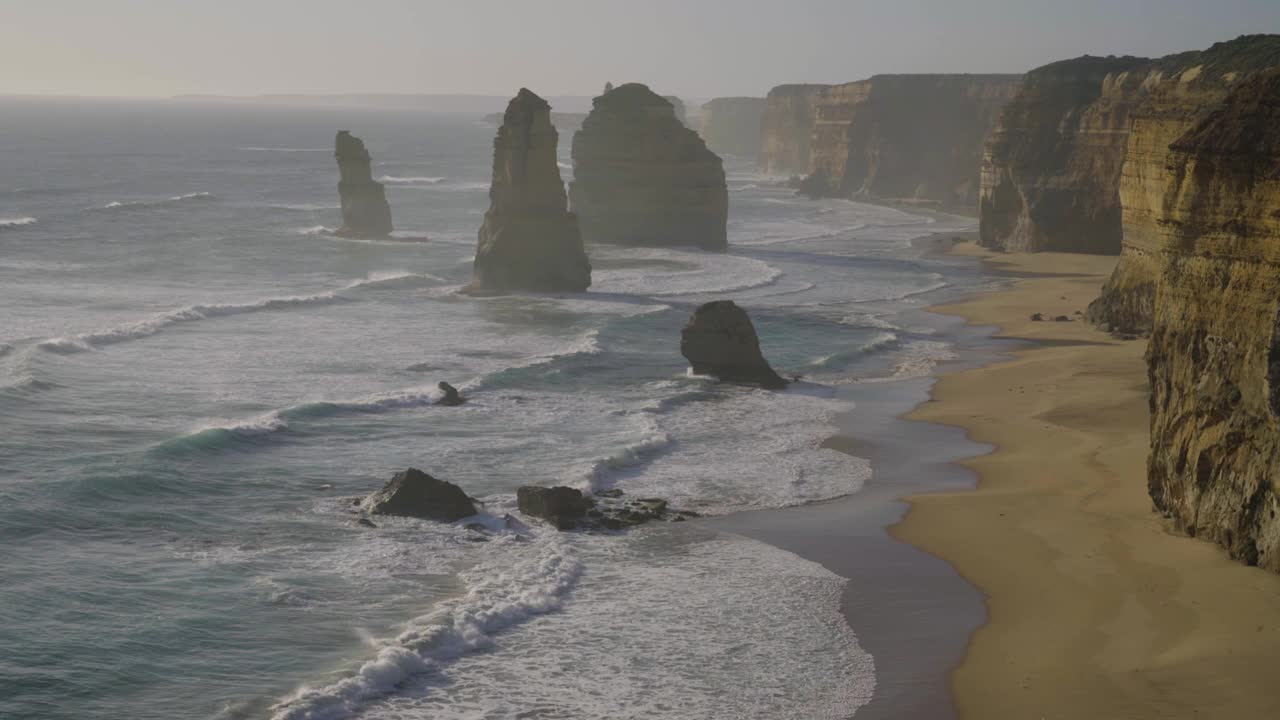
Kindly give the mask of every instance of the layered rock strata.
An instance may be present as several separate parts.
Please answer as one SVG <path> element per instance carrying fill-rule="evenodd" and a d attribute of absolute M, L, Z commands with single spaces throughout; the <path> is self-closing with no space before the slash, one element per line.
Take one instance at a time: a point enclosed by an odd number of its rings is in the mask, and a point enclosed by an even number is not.
<path fill-rule="evenodd" d="M 712 376 L 725 381 L 756 384 L 769 389 L 780 389 L 788 384 L 770 366 L 763 356 L 754 326 L 745 310 L 728 300 L 708 302 L 698 307 L 682 330 L 680 350 L 695 374 Z"/>
<path fill-rule="evenodd" d="M 767 95 L 761 122 L 761 132 L 758 156 L 758 167 L 763 174 L 783 177 L 806 176 L 812 173 L 810 147 L 818 105 L 830 85 L 804 84 L 792 84 L 775 87 Z"/>
<path fill-rule="evenodd" d="M 335 140 L 335 156 L 340 172 L 339 191 L 343 224 L 337 233 L 344 236 L 363 237 L 376 237 L 389 235 L 393 229 L 390 209 L 386 199 L 384 186 L 372 179 L 371 158 L 362 141 L 345 130 L 337 132 Z"/>
<path fill-rule="evenodd" d="M 676 117 L 672 105 L 642 84 L 626 84 L 594 99 L 593 108 L 573 140 L 574 179 L 568 193 L 585 241 L 638 246 L 694 246 L 710 250 L 726 250 L 728 197 L 723 164 L 695 132 L 685 127 Z"/>
<path fill-rule="evenodd" d="M 818 96 L 810 142 L 809 177 L 806 182 L 808 194 L 838 197 L 867 197 L 969 207 L 977 206 L 979 191 L 979 169 L 985 140 L 997 122 L 1001 109 L 1015 96 L 1023 78 L 1018 75 L 880 75 L 861 81 L 832 86 Z"/>
<path fill-rule="evenodd" d="M 1123 231 L 1122 256 L 1098 299 L 1088 309 L 1089 320 L 1122 332 L 1148 332 L 1154 322 L 1155 284 L 1161 270 L 1161 251 L 1166 232 L 1163 202 L 1168 183 L 1167 165 L 1172 161 L 1170 146 L 1217 107 L 1235 87 L 1261 71 L 1280 64 L 1280 35 L 1252 35 L 1217 44 L 1206 50 L 1179 54 L 1155 61 L 1142 80 L 1143 100 L 1133 111 L 1119 183 Z"/>
<path fill-rule="evenodd" d="M 1148 467 L 1149 490 L 1155 506 L 1187 533 L 1221 544 L 1235 559 L 1280 572 L 1280 266 L 1280 70 L 1271 70 L 1239 84 L 1222 106 L 1172 143 L 1160 169 L 1163 191 L 1153 193 L 1156 164 L 1139 155 L 1126 182 L 1147 189 L 1134 228 L 1140 240 L 1159 266 L 1154 285 L 1154 317 L 1147 362 L 1151 389 L 1151 451 Z M 1176 124 L 1178 115 L 1149 115 L 1135 131 L 1159 134 Z M 1181 79 L 1170 90 L 1190 90 Z M 1138 152 L 1150 152 L 1153 144 L 1143 142 Z"/>
<path fill-rule="evenodd" d="M 764 98 L 741 97 L 714 98 L 702 105 L 700 119 L 700 134 L 710 149 L 717 154 L 752 158 L 756 157 L 760 149 L 762 122 L 767 102 Z"/>
<path fill-rule="evenodd" d="M 567 197 L 557 162 L 558 133 L 551 121 L 549 103 L 523 87 L 509 104 L 495 139 L 490 204 L 481 228 L 473 267 L 473 279 L 467 290 L 474 292 L 540 291 L 584 291 L 590 284 L 591 268 L 585 252 L 577 218 L 567 210 Z"/>
<path fill-rule="evenodd" d="M 1131 57 L 1085 57 L 1050 64 L 1028 73 L 1018 94 L 1003 108 L 999 125 L 989 138 L 981 162 L 979 211 L 981 244 L 989 248 L 1019 252 L 1062 251 L 1119 254 L 1122 234 L 1119 180 L 1127 142 L 1130 117 L 1141 97 L 1150 59 Z"/>

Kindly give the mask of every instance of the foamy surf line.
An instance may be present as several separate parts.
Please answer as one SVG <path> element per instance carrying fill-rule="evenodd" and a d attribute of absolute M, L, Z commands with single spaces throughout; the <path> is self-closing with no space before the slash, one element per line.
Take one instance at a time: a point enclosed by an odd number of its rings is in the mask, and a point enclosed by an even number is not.
<path fill-rule="evenodd" d="M 435 176 L 402 176 L 384 175 L 377 178 L 377 181 L 388 184 L 402 184 L 409 185 L 420 184 L 433 185 L 443 183 L 446 179 L 445 177 Z"/>
<path fill-rule="evenodd" d="M 101 206 L 88 209 L 99 211 L 156 208 L 178 203 L 200 200 L 212 200 L 216 198 L 211 192 L 196 192 L 160 199 L 149 200 L 113 201 Z"/>
<path fill-rule="evenodd" d="M 145 319 L 121 325 L 102 331 L 48 339 L 36 344 L 39 349 L 61 354 L 68 354 L 92 351 L 102 346 L 138 340 L 154 335 L 175 324 L 195 322 L 213 318 L 341 302 L 348 300 L 341 293 L 352 290 L 401 282 L 407 279 L 431 279 L 425 275 L 413 273 L 388 273 L 372 275 L 363 280 L 353 282 L 338 289 L 313 295 L 276 297 L 240 304 L 203 304 L 191 305 L 154 315 Z"/>
<path fill-rule="evenodd" d="M 409 678 L 439 671 L 466 654 L 495 647 L 497 634 L 534 617 L 559 610 L 584 568 L 566 539 L 555 532 L 544 532 L 529 543 L 518 542 L 515 536 L 499 536 L 488 544 L 493 556 L 460 575 L 468 590 L 464 596 L 440 603 L 431 613 L 412 619 L 398 636 L 372 643 L 377 653 L 341 680 L 316 687 L 303 686 L 273 707 L 273 720 L 343 720 L 360 712 L 368 704 L 392 694 Z"/>
<path fill-rule="evenodd" d="M 24 227 L 38 223 L 38 218 L 26 216 L 27 217 L 5 218 L 0 218 L 0 229 L 7 229 Z"/>

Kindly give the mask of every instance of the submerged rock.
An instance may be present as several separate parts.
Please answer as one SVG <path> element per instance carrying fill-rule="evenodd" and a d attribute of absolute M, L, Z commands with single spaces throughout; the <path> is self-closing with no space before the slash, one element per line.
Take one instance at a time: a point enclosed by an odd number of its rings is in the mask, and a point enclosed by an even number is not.
<path fill-rule="evenodd" d="M 694 246 L 710 250 L 726 250 L 728 197 L 722 160 L 708 149 L 697 133 L 681 124 L 671 103 L 640 84 L 624 84 L 594 99 L 593 109 L 573 139 L 574 180 L 570 186 L 569 197 L 586 241 L 638 246 Z"/>
<path fill-rule="evenodd" d="M 340 171 L 339 188 L 343 225 L 338 231 L 339 235 L 355 237 L 375 237 L 389 235 L 393 230 L 390 209 L 386 199 L 384 186 L 372 179 L 371 158 L 362 141 L 346 130 L 338 131 L 335 141 L 335 155 Z"/>
<path fill-rule="evenodd" d="M 438 383 L 438 387 L 444 394 L 438 404 L 445 406 L 457 406 L 466 402 L 466 400 L 455 387 L 446 382 L 442 381 Z"/>
<path fill-rule="evenodd" d="M 576 292 L 585 290 L 591 283 L 591 268 L 584 249 L 577 218 L 568 211 L 566 193 L 557 162 L 558 133 L 552 123 L 549 103 L 523 87 L 509 104 L 495 139 L 490 204 L 479 234 L 472 281 L 467 289 L 472 292 L 536 291 L 553 292 Z"/>
<path fill-rule="evenodd" d="M 364 503 L 371 513 L 429 519 L 450 522 L 475 515 L 477 510 L 470 497 L 458 486 L 435 478 L 415 468 L 410 468 L 405 471 L 398 473 L 380 490 L 369 496 Z"/>
<path fill-rule="evenodd" d="M 721 380 L 756 384 L 769 389 L 779 389 L 786 386 L 787 382 L 771 368 L 761 352 L 757 335 L 748 314 L 731 300 L 707 302 L 695 311 L 681 333 L 681 353 L 690 363 L 695 374 L 715 376 Z"/>

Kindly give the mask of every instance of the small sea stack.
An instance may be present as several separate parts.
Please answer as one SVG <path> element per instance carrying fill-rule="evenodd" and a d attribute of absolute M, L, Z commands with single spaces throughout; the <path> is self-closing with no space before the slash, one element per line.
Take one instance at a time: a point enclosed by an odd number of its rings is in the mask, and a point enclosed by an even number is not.
<path fill-rule="evenodd" d="M 707 302 L 697 308 L 681 332 L 681 353 L 689 361 L 694 373 L 713 376 L 725 381 L 760 385 L 767 389 L 782 389 L 788 383 L 772 369 L 761 353 L 758 337 L 747 313 L 731 300 Z"/>
<path fill-rule="evenodd" d="M 496 293 L 514 291 L 581 292 L 591 285 L 591 271 L 576 216 L 569 211 L 566 193 L 557 162 L 558 133 L 551 121 L 550 104 L 524 87 L 509 104 L 495 139 L 490 204 L 479 233 L 472 280 L 466 291 L 474 293 Z"/>
<path fill-rule="evenodd" d="M 593 108 L 573 138 L 574 179 L 569 190 L 570 204 L 577 216 L 586 242 L 659 247 L 692 246 L 708 250 L 726 251 L 728 198 L 722 159 L 706 147 L 701 137 L 678 120 L 674 106 L 642 84 L 631 83 L 617 87 L 593 100 Z"/>
<path fill-rule="evenodd" d="M 383 488 L 362 500 L 361 505 L 373 514 L 411 517 L 451 522 L 477 514 L 477 510 L 471 498 L 457 485 L 433 477 L 415 468 L 409 468 L 392 477 Z"/>
<path fill-rule="evenodd" d="M 345 130 L 337 132 L 335 143 L 335 155 L 340 171 L 339 191 L 343 224 L 336 234 L 348 237 L 380 237 L 389 235 L 393 229 L 390 209 L 386 199 L 384 186 L 372 179 L 371 158 L 362 141 Z"/>

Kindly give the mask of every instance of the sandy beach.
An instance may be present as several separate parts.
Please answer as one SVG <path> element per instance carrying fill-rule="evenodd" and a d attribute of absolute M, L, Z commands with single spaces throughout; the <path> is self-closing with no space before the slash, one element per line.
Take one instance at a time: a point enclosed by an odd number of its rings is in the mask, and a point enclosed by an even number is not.
<path fill-rule="evenodd" d="M 962 428 L 972 440 L 995 447 L 991 453 L 961 461 L 979 476 L 977 490 L 944 491 L 909 497 L 910 511 L 891 534 L 950 563 L 984 595 L 989 620 L 972 637 L 962 663 L 952 674 L 952 690 L 960 717 L 1060 720 L 1084 718 L 1280 718 L 1280 686 L 1273 681 L 1280 652 L 1280 576 L 1233 563 L 1217 546 L 1173 534 L 1152 510 L 1145 483 L 1148 419 L 1144 341 L 1111 338 L 1079 318 L 1116 261 L 1113 257 L 1059 254 L 991 255 L 966 242 L 952 252 L 982 257 L 994 273 L 1014 278 L 1013 287 L 933 310 L 979 325 L 999 326 L 998 336 L 1030 341 L 1001 362 L 944 376 L 932 390 L 932 399 L 909 414 L 909 419 Z M 1031 322 L 1032 313 L 1044 313 L 1046 322 Z"/>

